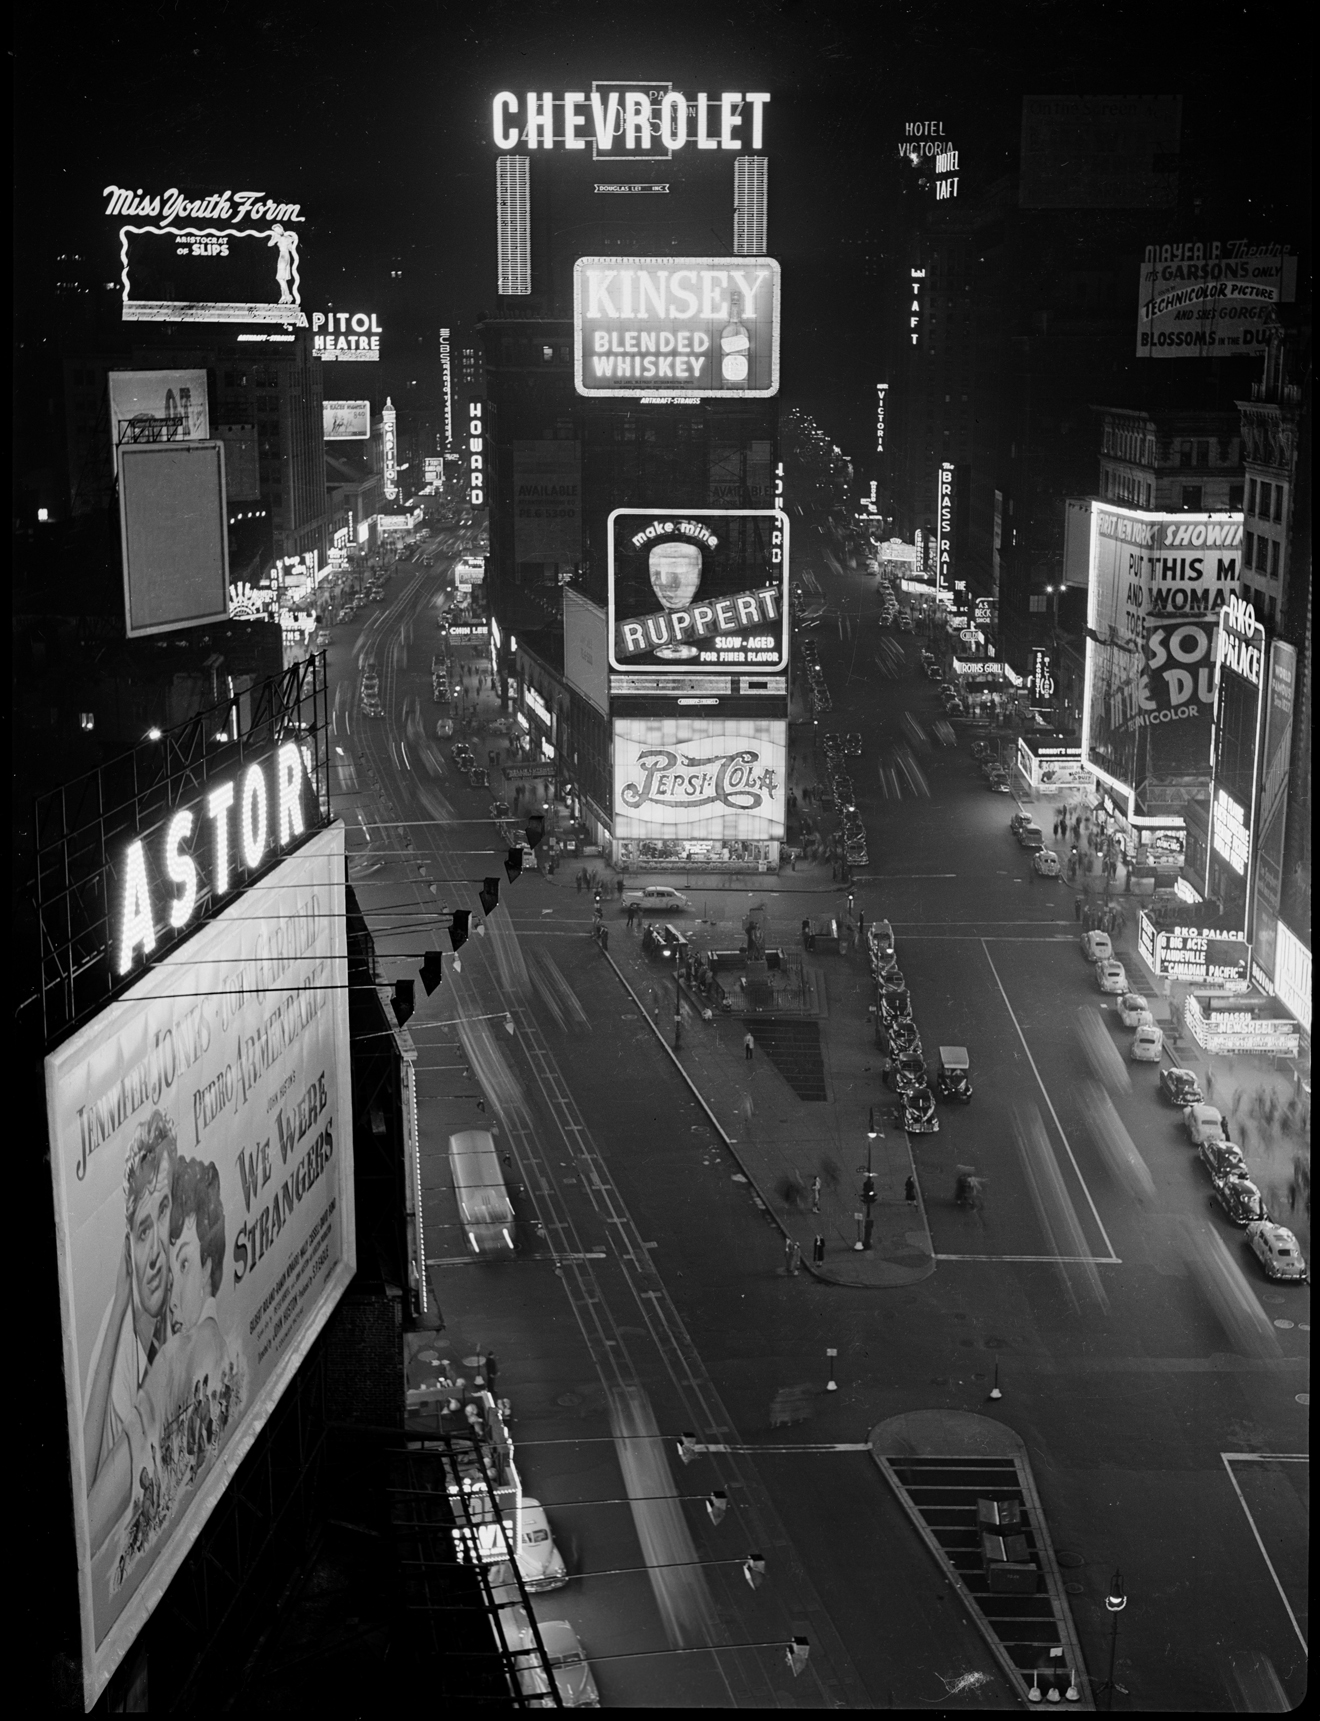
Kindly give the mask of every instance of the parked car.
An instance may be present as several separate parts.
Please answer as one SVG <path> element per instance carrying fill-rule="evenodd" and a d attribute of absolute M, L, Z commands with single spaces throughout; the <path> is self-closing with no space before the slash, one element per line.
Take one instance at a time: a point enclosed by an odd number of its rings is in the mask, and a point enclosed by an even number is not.
<path fill-rule="evenodd" d="M 1249 1177 L 1249 1170 L 1240 1148 L 1235 1144 L 1224 1139 L 1211 1137 L 1202 1142 L 1198 1150 L 1198 1157 L 1213 1178 L 1234 1175 Z"/>
<path fill-rule="evenodd" d="M 1169 1066 L 1161 1070 L 1159 1080 L 1160 1091 L 1170 1102 L 1181 1107 L 1198 1104 L 1204 1100 L 1195 1072 L 1176 1066 Z"/>
<path fill-rule="evenodd" d="M 1031 815 L 1019 810 L 1011 816 L 1009 822 L 1010 831 L 1016 838 L 1021 830 L 1032 823 Z"/>
<path fill-rule="evenodd" d="M 919 1055 L 912 1054 L 889 1058 L 881 1075 L 885 1085 L 901 1096 L 928 1085 L 928 1072 L 924 1059 Z"/>
<path fill-rule="evenodd" d="M 625 890 L 621 899 L 621 905 L 625 910 L 630 906 L 643 912 L 680 912 L 690 910 L 692 905 L 687 897 L 674 888 L 660 885 L 649 885 L 639 889 Z"/>
<path fill-rule="evenodd" d="M 1211 1198 L 1222 1210 L 1231 1223 L 1240 1227 L 1267 1220 L 1269 1216 L 1258 1188 L 1248 1179 L 1235 1174 L 1213 1179 Z"/>
<path fill-rule="evenodd" d="M 1135 1028 L 1142 1024 L 1142 1018 L 1150 1015 L 1149 1003 L 1147 999 L 1137 993 L 1126 993 L 1120 999 L 1116 1007 L 1119 1018 L 1124 1027 Z"/>
<path fill-rule="evenodd" d="M 1285 1227 L 1267 1220 L 1249 1222 L 1246 1227 L 1246 1238 L 1248 1245 L 1261 1264 L 1268 1280 L 1309 1281 L 1309 1270 L 1302 1255 L 1295 1235 Z"/>
<path fill-rule="evenodd" d="M 1206 1103 L 1194 1102 L 1183 1107 L 1183 1123 L 1192 1146 L 1199 1146 L 1203 1141 L 1212 1137 L 1226 1139 L 1224 1121 L 1218 1109 Z"/>
<path fill-rule="evenodd" d="M 863 739 L 860 732 L 849 732 L 844 739 L 844 752 L 847 757 L 861 757 L 863 750 Z"/>
<path fill-rule="evenodd" d="M 1018 846 L 1027 851 L 1040 851 L 1044 845 L 1043 833 L 1038 825 L 1028 823 L 1016 832 Z"/>
<path fill-rule="evenodd" d="M 1128 1055 L 1132 1061 L 1158 1062 L 1162 1056 L 1163 1046 L 1163 1032 L 1152 1020 L 1143 1023 L 1136 1028 Z"/>
<path fill-rule="evenodd" d="M 1102 993 L 1109 994 L 1124 994 L 1128 988 L 1128 979 L 1123 965 L 1115 959 L 1111 958 L 1106 960 L 1097 961 L 1094 966 L 1097 982 Z"/>
<path fill-rule="evenodd" d="M 1057 879 L 1061 872 L 1061 866 L 1057 852 L 1043 848 L 1032 856 L 1032 869 L 1038 876 Z"/>
<path fill-rule="evenodd" d="M 522 1530 L 516 1556 L 519 1572 L 528 1591 L 542 1591 L 561 1587 L 568 1582 L 567 1569 L 554 1541 L 545 1511 L 538 1501 L 526 1495 L 522 1501 Z"/>
<path fill-rule="evenodd" d="M 1111 959 L 1114 954 L 1112 943 L 1109 934 L 1099 931 L 1089 931 L 1082 936 L 1081 949 L 1084 959 L 1093 964 L 1098 961 Z"/>
<path fill-rule="evenodd" d="M 989 791 L 1006 795 L 1010 793 L 1010 784 L 1008 775 L 1005 771 L 989 775 L 986 780 L 986 787 Z"/>
<path fill-rule="evenodd" d="M 484 788 L 489 786 L 489 771 L 487 767 L 474 765 L 467 771 L 469 785 L 476 788 Z"/>
<path fill-rule="evenodd" d="M 934 1094 L 928 1085 L 923 1085 L 902 1096 L 897 1112 L 898 1125 L 909 1134 L 937 1133 L 940 1127 Z"/>
<path fill-rule="evenodd" d="M 887 987 L 880 996 L 879 1007 L 882 1020 L 888 1025 L 892 1025 L 901 1020 L 912 1018 L 912 1007 L 910 993 L 906 987 Z"/>

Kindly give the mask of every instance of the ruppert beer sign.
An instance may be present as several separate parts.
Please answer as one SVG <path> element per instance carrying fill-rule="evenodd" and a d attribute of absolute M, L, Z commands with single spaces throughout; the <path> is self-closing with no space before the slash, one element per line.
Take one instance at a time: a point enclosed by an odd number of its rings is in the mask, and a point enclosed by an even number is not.
<path fill-rule="evenodd" d="M 619 508 L 609 518 L 608 615 L 611 666 L 615 671 L 670 673 L 675 665 L 702 670 L 736 668 L 783 671 L 787 664 L 788 521 L 784 514 L 774 509 L 666 511 Z"/>
<path fill-rule="evenodd" d="M 779 386 L 780 271 L 777 261 L 763 257 L 651 258 L 585 257 L 574 265 L 575 385 L 584 396 L 664 397 L 668 400 L 703 397 L 764 398 L 777 394 Z"/>

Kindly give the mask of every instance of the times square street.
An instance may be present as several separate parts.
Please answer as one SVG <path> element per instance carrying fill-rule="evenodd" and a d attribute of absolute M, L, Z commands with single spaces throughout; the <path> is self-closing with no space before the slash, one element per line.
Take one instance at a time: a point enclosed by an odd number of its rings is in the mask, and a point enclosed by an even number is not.
<path fill-rule="evenodd" d="M 868 1007 L 873 994 L 863 951 L 813 957 L 827 1100 L 800 1101 L 760 1046 L 746 1059 L 741 1017 L 703 1019 L 686 999 L 673 1052 L 673 970 L 640 953 L 599 861 L 608 949 L 592 938 L 593 898 L 575 889 L 576 861 L 505 884 L 485 937 L 469 939 L 454 972 L 436 908 L 468 904 L 505 857 L 485 792 L 423 768 L 408 710 L 434 730 L 428 675 L 448 560 L 400 566 L 367 628 L 337 627 L 328 652 L 335 711 L 336 809 L 349 827 L 351 879 L 376 943 L 381 983 L 415 975 L 424 949 L 444 944 L 446 979 L 413 1016 L 428 1284 L 445 1324 L 419 1348 L 453 1366 L 495 1352 L 524 1487 L 545 1505 L 573 1581 L 537 1600 L 538 1616 L 575 1625 L 607 1705 L 1005 1707 L 1017 1700 L 865 1449 L 875 1425 L 910 1410 L 971 1411 L 1001 1421 L 1025 1440 L 1092 1682 L 1104 1680 L 1111 1635 L 1103 1597 L 1118 1566 L 1129 1596 L 1117 1645 L 1118 1708 L 1227 1710 L 1264 1657 L 1295 1704 L 1305 1691 L 1306 1509 L 1306 1450 L 1310 1286 L 1271 1285 L 1208 1201 L 1209 1180 L 1157 1086 L 1158 1065 L 1130 1065 L 1131 1093 L 1099 1091 L 1078 1039 L 1078 1009 L 1099 1008 L 1121 1054 L 1129 1041 L 1080 953 L 1072 887 L 1036 876 L 1007 828 L 1020 806 L 1049 832 L 1055 804 L 987 794 L 964 736 L 919 751 L 918 794 L 892 767 L 915 717 L 928 737 L 941 708 L 917 661 L 921 636 L 880 629 L 873 578 L 819 569 L 825 611 L 813 633 L 835 708 L 821 727 L 862 732 L 864 755 L 852 764 L 871 860 L 852 884 L 855 916 L 890 919 L 925 1046 L 966 1045 L 976 1093 L 969 1107 L 939 1106 L 939 1134 L 907 1138 L 893 1121 Z M 803 917 L 847 913 L 847 891 L 825 865 L 803 863 L 766 880 L 678 884 L 695 902 L 681 929 L 718 948 L 738 943 L 747 911 L 763 906 L 767 945 L 800 949 Z M 492 1126 L 512 1168 L 520 1259 L 474 1264 L 462 1243 L 445 1149 L 450 1131 Z M 688 1499 L 665 1560 L 644 1511 L 635 1522 L 614 1436 L 651 1429 L 724 1447 L 654 1480 Z M 717 1618 L 725 1643 L 767 1646 L 806 1634 L 812 1658 L 797 1681 L 770 1648 L 668 1653 L 665 1615 Z M 853 1249 L 874 1107 L 876 1195 L 872 1251 Z M 369 649 L 379 667 L 384 718 L 364 718 L 353 699 L 360 655 Z M 1277 1202 L 1287 1145 L 1260 1132 L 1248 1155 Z M 1150 1178 L 1125 1178 L 1096 1118 L 1117 1118 Z M 1276 1077 L 1245 1058 L 1215 1071 L 1247 1101 Z M 791 787 L 820 779 L 808 722 L 798 721 Z M 969 1166 L 985 1181 L 980 1210 L 955 1204 L 956 1177 Z M 1148 994 L 1131 912 L 1117 955 Z M 765 1555 L 767 1580 L 753 1591 L 741 1567 L 749 1551 Z M 723 1488 L 731 1509 L 713 1525 L 702 1501 Z M 1309 1255 L 1309 1219 L 1288 1218 Z"/>

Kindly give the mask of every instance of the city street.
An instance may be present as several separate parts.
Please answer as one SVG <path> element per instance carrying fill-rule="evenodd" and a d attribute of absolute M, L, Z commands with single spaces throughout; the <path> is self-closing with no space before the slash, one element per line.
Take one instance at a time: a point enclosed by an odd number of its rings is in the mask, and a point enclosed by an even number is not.
<path fill-rule="evenodd" d="M 1209 1183 L 1147 1064 L 1112 1103 L 1154 1186 L 1135 1195 L 1097 1131 L 1097 1090 L 1077 1037 L 1076 1010 L 1106 1005 L 1080 952 L 1069 886 L 1035 877 L 1006 827 L 1016 799 L 987 794 L 965 744 L 920 753 L 929 795 L 897 797 L 881 771 L 911 714 L 928 727 L 941 713 L 907 634 L 899 674 L 882 674 L 873 582 L 861 574 L 820 574 L 829 609 L 814 633 L 835 704 L 829 727 L 862 731 L 865 755 L 852 768 L 869 837 L 870 870 L 854 883 L 858 911 L 891 919 L 926 1046 L 967 1045 L 976 1097 L 912 1147 L 937 1270 L 918 1285 L 853 1291 L 783 1274 L 779 1232 L 589 933 L 592 906 L 565 874 L 501 883 L 501 909 L 414 1017 L 429 1280 L 444 1315 L 443 1354 L 498 1353 L 524 1487 L 545 1504 L 574 1581 L 537 1601 L 541 1618 L 568 1618 L 580 1632 L 606 1704 L 1004 1707 L 1014 1699 L 862 1445 L 873 1425 L 910 1408 L 970 1409 L 1002 1420 L 1026 1440 L 1093 1681 L 1105 1678 L 1110 1632 L 1103 1596 L 1116 1566 L 1127 1588 L 1112 1701 L 1129 1709 L 1231 1709 L 1263 1656 L 1295 1703 L 1304 1691 L 1308 1287 L 1269 1287 L 1207 1199 Z M 436 577 L 402 568 L 365 638 L 380 665 L 384 719 L 364 719 L 354 707 L 350 629 L 337 630 L 329 656 L 336 697 L 337 795 L 384 978 L 415 974 L 440 902 L 475 903 L 474 880 L 502 869 L 486 793 L 408 768 L 403 703 L 419 695 L 426 718 Z M 448 1131 L 494 1121 L 516 1168 L 520 1260 L 469 1265 L 457 1230 L 445 1148 Z M 668 1472 L 653 1484 L 689 1498 L 663 1574 L 643 1575 L 663 1544 L 612 1437 L 651 1425 L 667 1436 Z M 813 1645 L 807 1672 L 795 1682 L 774 1647 L 672 1655 L 676 1617 L 680 1640 L 772 1645 L 804 1632 Z M 1194 1270 L 1205 1231 L 1225 1238 L 1255 1313 Z M 801 916 L 801 873 L 765 881 L 768 924 L 788 943 Z M 672 1442 L 683 1429 L 735 1449 L 679 1465 Z M 960 1164 L 987 1180 L 980 1212 L 953 1204 Z M 747 894 L 729 892 L 705 913 L 736 926 Z M 749 1589 L 740 1562 L 755 1550 L 768 1561 L 764 1586 Z M 728 1492 L 729 1515 L 713 1526 L 701 1503 L 712 1487 Z M 864 956 L 830 957 L 829 999 Z M 788 1393 L 802 1413 L 791 1426 L 772 1426 L 772 1406 Z M 848 1176 L 864 1143 L 835 1138 Z M 567 1011 L 546 974 L 554 971 L 581 1008 Z M 827 1348 L 837 1349 L 837 1392 L 826 1392 Z M 831 1013 L 822 1039 L 859 1031 Z"/>

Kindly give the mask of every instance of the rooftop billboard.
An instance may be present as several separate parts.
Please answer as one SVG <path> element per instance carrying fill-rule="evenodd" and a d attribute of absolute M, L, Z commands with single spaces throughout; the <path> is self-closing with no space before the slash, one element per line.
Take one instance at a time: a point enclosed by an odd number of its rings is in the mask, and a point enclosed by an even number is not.
<path fill-rule="evenodd" d="M 614 720 L 614 835 L 619 838 L 704 839 L 727 842 L 754 839 L 782 839 L 785 830 L 787 726 L 783 720 L 676 718 Z"/>
<path fill-rule="evenodd" d="M 227 501 L 223 441 L 125 442 L 118 448 L 120 521 L 127 636 L 134 638 L 227 619 L 229 586 Z"/>
<path fill-rule="evenodd" d="M 776 509 L 720 509 L 668 510 L 625 508 L 609 515 L 608 608 L 611 667 L 618 672 L 669 674 L 679 662 L 695 670 L 750 668 L 772 672 L 785 670 L 788 660 L 788 520 Z"/>
<path fill-rule="evenodd" d="M 45 1064 L 80 1600 L 85 1701 L 90 1708 L 150 1615 L 350 1281 L 355 1270 L 343 826 L 312 835 L 304 847 L 51 1054 Z"/>
<path fill-rule="evenodd" d="M 1199 242 L 1147 246 L 1140 272 L 1136 353 L 1138 357 L 1183 359 L 1239 355 L 1263 350 L 1278 327 L 1277 303 L 1295 297 L 1296 260 L 1277 245 L 1256 245 L 1245 241 Z"/>
<path fill-rule="evenodd" d="M 780 264 L 767 257 L 584 257 L 574 264 L 574 358 L 576 391 L 588 397 L 620 397 L 672 401 L 704 398 L 764 398 L 777 394 L 779 386 Z"/>

